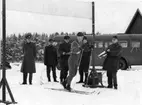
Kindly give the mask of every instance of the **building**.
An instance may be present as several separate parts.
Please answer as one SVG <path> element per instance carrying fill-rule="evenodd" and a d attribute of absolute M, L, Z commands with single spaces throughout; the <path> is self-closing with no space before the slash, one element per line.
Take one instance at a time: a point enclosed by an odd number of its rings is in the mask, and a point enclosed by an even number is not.
<path fill-rule="evenodd" d="M 134 15 L 129 25 L 128 26 L 128 27 L 125 32 L 125 34 L 142 34 L 142 15 L 139 9 L 138 8 Z"/>

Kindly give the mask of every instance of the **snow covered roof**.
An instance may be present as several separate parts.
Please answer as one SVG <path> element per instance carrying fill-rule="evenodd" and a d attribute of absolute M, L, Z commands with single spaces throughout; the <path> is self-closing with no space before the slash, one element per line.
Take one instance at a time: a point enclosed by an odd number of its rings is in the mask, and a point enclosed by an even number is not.
<path fill-rule="evenodd" d="M 142 34 L 142 29 L 141 31 L 142 23 L 142 15 L 139 9 L 138 8 L 134 15 L 129 25 L 128 24 L 128 28 L 127 28 L 125 33 L 128 34 Z"/>

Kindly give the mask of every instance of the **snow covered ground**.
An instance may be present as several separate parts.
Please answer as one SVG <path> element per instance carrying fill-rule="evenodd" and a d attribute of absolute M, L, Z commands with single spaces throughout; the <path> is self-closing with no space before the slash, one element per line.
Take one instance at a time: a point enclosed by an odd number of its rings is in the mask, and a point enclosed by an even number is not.
<path fill-rule="evenodd" d="M 118 75 L 118 90 L 101 88 L 85 88 L 75 82 L 79 80 L 79 76 L 77 73 L 77 75 L 73 80 L 72 84 L 72 88 L 78 90 L 89 92 L 96 91 L 92 94 L 88 95 L 82 94 L 72 93 L 61 91 L 51 90 L 47 88 L 53 88 L 62 89 L 63 87 L 58 83 L 53 83 L 55 82 L 48 83 L 47 81 L 45 67 L 42 63 L 36 63 L 36 68 L 37 72 L 38 73 L 34 74 L 33 81 L 33 85 L 19 85 L 22 81 L 22 73 L 20 73 L 20 69 L 21 65 L 20 63 L 13 63 L 11 64 L 12 68 L 11 70 L 7 70 L 7 79 L 15 99 L 18 104 L 16 105 L 142 105 L 142 66 L 136 66 L 132 67 L 132 69 L 128 71 L 123 71 L 119 70 Z M 104 71 L 103 76 L 103 81 L 104 85 L 107 85 L 106 80 L 107 80 L 106 75 L 106 74 Z M 57 70 L 58 81 L 59 79 L 59 75 L 60 71 Z M 10 100 L 8 93 L 7 94 L 7 100 Z M 1 89 L 0 91 L 0 100 L 1 98 Z M 41 80 L 44 84 L 41 85 Z M 1 103 L 0 103 L 0 105 L 5 105 Z M 1 79 L 1 75 L 0 73 L 0 77 Z"/>

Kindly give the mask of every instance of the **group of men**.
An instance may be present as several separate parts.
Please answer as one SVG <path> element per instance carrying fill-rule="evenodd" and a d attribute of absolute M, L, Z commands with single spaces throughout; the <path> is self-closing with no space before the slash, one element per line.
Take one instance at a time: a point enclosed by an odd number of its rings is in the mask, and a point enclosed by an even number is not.
<path fill-rule="evenodd" d="M 58 53 L 59 51 L 60 59 L 58 63 L 57 56 L 57 51 L 55 47 L 53 45 L 53 41 L 51 38 L 49 41 L 49 45 L 45 47 L 44 56 L 44 63 L 47 67 L 47 73 L 48 81 L 50 81 L 50 73 L 51 69 L 49 68 L 52 68 L 53 74 L 53 78 L 55 82 L 59 82 L 56 79 L 56 75 L 55 68 L 59 62 L 61 67 L 60 78 L 60 82 L 66 89 L 71 90 L 70 86 L 73 78 L 76 74 L 77 73 L 77 69 L 79 66 L 80 80 L 78 83 L 86 83 L 87 81 L 89 65 L 90 60 L 91 50 L 90 46 L 87 40 L 87 37 L 84 36 L 83 33 L 79 32 L 77 35 L 77 40 L 76 40 L 71 43 L 70 42 L 70 37 L 68 36 L 64 36 L 64 40 L 59 46 Z M 83 80 L 84 75 L 85 73 L 85 80 Z"/>
<path fill-rule="evenodd" d="M 80 80 L 76 83 L 82 83 L 86 84 L 87 82 L 89 65 L 90 63 L 90 59 L 92 47 L 89 44 L 87 39 L 82 32 L 78 32 L 80 33 L 77 33 L 77 39 L 70 43 L 70 37 L 68 36 L 64 36 L 64 41 L 60 44 L 58 49 L 56 49 L 54 45 L 53 44 L 54 40 L 53 39 L 49 39 L 49 44 L 45 47 L 44 54 L 44 63 L 47 67 L 47 76 L 49 83 L 51 80 L 50 73 L 52 69 L 53 74 L 53 78 L 54 82 L 59 82 L 57 81 L 56 70 L 57 65 L 59 62 L 61 67 L 60 78 L 60 82 L 63 86 L 66 89 L 70 91 L 71 91 L 71 82 L 75 75 L 76 75 L 78 68 L 79 67 Z M 118 42 L 118 40 L 117 36 L 115 36 L 112 38 L 112 42 L 113 44 L 109 46 L 106 50 L 107 57 L 106 58 L 104 62 L 103 69 L 107 70 L 108 82 L 108 88 L 112 88 L 114 86 L 115 89 L 117 89 L 117 71 L 119 68 L 119 60 L 121 56 L 122 49 Z M 22 64 L 21 70 L 23 73 L 23 83 L 21 84 L 27 84 L 27 75 L 29 72 L 29 83 L 32 84 L 32 74 L 35 73 L 35 65 L 36 51 L 35 46 L 31 41 L 31 35 L 27 35 L 26 38 L 26 43 L 24 43 L 23 52 L 24 50 L 24 58 Z M 60 56 L 60 60 L 58 60 L 57 54 L 57 50 L 58 50 Z M 85 76 L 85 80 L 84 78 Z"/>
<path fill-rule="evenodd" d="M 64 87 L 66 89 L 70 91 L 71 89 L 71 82 L 74 76 L 76 75 L 78 67 L 79 67 L 79 69 L 80 79 L 78 83 L 85 83 L 86 85 L 88 75 L 88 71 L 90 62 L 91 48 L 87 40 L 87 37 L 84 36 L 83 33 L 79 32 L 77 35 L 77 40 L 74 41 L 70 44 L 66 42 L 69 42 L 69 36 L 64 37 L 65 41 L 65 42 L 61 44 L 59 48 L 59 52 L 61 55 L 61 66 L 62 70 L 61 71 L 61 75 L 60 80 L 61 78 L 61 83 Z M 85 73 L 85 80 L 83 80 L 84 75 Z M 67 74 L 68 70 L 69 72 L 68 77 Z"/>

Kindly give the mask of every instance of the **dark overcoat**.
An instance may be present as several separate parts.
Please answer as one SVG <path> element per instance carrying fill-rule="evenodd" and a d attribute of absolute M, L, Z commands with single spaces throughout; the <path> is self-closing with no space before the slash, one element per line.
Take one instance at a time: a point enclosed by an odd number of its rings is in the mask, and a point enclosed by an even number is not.
<path fill-rule="evenodd" d="M 21 72 L 26 73 L 36 73 L 35 63 L 36 55 L 36 47 L 34 43 L 30 42 L 31 43 L 24 43 L 23 46 L 23 51 L 24 55 L 22 64 L 21 68 Z"/>
<path fill-rule="evenodd" d="M 57 66 L 58 61 L 57 60 L 57 51 L 55 47 L 51 45 L 49 45 L 45 47 L 44 54 L 44 64 L 47 66 Z"/>
<path fill-rule="evenodd" d="M 121 57 L 122 49 L 122 47 L 118 44 L 120 43 L 116 43 L 111 45 L 107 48 L 106 53 L 107 51 L 107 56 L 105 60 L 104 59 L 103 69 L 108 71 L 109 73 L 109 71 L 112 72 L 117 72 L 117 71 L 119 68 L 119 62 Z M 110 49 L 110 50 L 108 53 L 107 50 Z"/>
<path fill-rule="evenodd" d="M 83 51 L 80 64 L 80 68 L 81 66 L 85 69 L 83 70 L 87 70 L 83 72 L 87 72 L 89 68 L 90 61 L 91 49 L 89 43 L 88 42 L 84 44 L 83 43 L 82 50 L 83 48 L 82 52 Z"/>
<path fill-rule="evenodd" d="M 59 50 L 60 58 L 60 63 L 62 67 L 65 66 L 67 67 L 68 65 L 68 59 L 70 55 L 65 53 L 69 53 L 71 48 L 71 44 L 70 43 L 66 43 L 64 40 L 64 42 L 60 44 L 59 48 L 58 52 Z M 63 56 L 63 51 L 65 54 Z"/>

